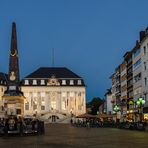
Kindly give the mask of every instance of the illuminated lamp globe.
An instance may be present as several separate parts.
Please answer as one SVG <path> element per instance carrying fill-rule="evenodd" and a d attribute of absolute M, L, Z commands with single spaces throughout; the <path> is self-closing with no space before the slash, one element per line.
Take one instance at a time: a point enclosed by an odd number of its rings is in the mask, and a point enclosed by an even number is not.
<path fill-rule="evenodd" d="M 145 100 L 142 100 L 142 104 L 145 104 Z"/>
<path fill-rule="evenodd" d="M 136 105 L 140 105 L 140 101 L 135 102 L 138 104 Z"/>
<path fill-rule="evenodd" d="M 139 98 L 139 101 L 142 101 L 143 99 L 144 98 Z"/>

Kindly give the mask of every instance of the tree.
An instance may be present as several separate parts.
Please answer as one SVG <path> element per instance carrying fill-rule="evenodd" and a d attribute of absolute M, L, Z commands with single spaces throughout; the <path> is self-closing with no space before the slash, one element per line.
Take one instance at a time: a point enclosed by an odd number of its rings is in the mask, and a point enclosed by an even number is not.
<path fill-rule="evenodd" d="M 99 111 L 99 107 L 103 102 L 103 100 L 102 99 L 98 97 L 94 97 L 91 101 L 87 103 L 87 110 L 89 107 L 90 111 L 89 113 L 93 115 L 97 115 L 98 109 Z"/>

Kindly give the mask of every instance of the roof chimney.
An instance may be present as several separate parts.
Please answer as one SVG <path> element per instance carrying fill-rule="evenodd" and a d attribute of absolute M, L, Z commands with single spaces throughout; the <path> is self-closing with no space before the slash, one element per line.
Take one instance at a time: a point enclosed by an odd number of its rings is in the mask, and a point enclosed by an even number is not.
<path fill-rule="evenodd" d="M 145 35 L 145 31 L 140 31 L 140 41 L 142 41 L 144 39 Z"/>

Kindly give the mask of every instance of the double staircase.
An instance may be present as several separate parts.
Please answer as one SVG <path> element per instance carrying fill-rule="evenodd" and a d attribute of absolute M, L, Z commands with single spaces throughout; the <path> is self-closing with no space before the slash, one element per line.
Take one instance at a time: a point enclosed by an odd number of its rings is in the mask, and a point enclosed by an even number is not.
<path fill-rule="evenodd" d="M 70 114 L 66 114 L 61 112 L 56 111 L 54 112 L 47 112 L 43 114 L 40 116 L 38 116 L 38 118 L 46 123 L 70 123 L 71 117 L 71 115 Z"/>

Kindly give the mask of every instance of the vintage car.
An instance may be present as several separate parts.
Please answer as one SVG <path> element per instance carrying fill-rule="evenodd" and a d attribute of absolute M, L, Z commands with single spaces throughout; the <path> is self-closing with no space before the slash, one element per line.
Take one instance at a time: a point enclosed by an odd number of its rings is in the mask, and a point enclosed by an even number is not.
<path fill-rule="evenodd" d="M 23 121 L 23 134 L 43 134 L 44 132 L 44 122 L 41 121 L 35 118 L 32 118 L 28 117 L 30 118 L 26 117 L 28 118 L 25 117 Z"/>
<path fill-rule="evenodd" d="M 28 134 L 33 133 L 32 126 L 32 120 L 34 119 L 30 118 L 24 118 L 23 125 L 23 132 L 24 134 Z"/>
<path fill-rule="evenodd" d="M 15 116 L 11 115 L 13 116 L 8 116 L 5 120 L 5 134 L 21 134 L 22 132 L 22 123 L 21 119 L 18 119 L 17 116 Z"/>
<path fill-rule="evenodd" d="M 23 135 L 32 134 L 36 134 L 41 135 L 39 134 L 44 134 L 44 122 L 34 118 L 19 118 L 21 117 L 17 118 L 19 117 L 12 115 L 2 120 L 0 120 L 0 135 L 16 134 Z"/>
<path fill-rule="evenodd" d="M 4 118 L 0 118 L 0 135 L 4 135 L 5 133 L 5 122 Z"/>

